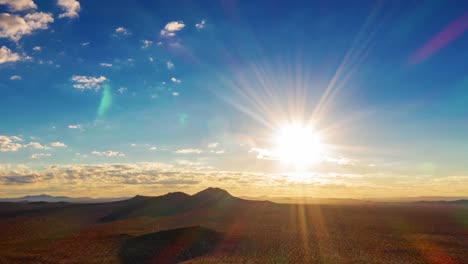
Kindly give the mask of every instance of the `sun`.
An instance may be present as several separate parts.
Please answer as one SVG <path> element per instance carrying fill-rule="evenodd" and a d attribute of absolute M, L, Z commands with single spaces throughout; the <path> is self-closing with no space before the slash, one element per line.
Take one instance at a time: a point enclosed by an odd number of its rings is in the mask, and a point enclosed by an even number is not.
<path fill-rule="evenodd" d="M 324 146 L 321 141 L 319 134 L 310 127 L 299 124 L 288 124 L 278 129 L 274 138 L 274 142 L 275 146 L 274 151 L 276 157 L 282 162 L 289 166 L 292 166 L 297 169 L 304 169 L 321 161 L 324 157 Z"/>

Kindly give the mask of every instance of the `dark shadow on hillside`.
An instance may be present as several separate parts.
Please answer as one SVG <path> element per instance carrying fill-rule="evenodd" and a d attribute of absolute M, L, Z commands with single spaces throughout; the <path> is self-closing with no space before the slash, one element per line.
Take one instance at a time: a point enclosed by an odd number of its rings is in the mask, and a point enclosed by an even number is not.
<path fill-rule="evenodd" d="M 214 250 L 217 244 L 221 241 L 223 237 L 222 233 L 213 230 L 198 226 L 194 226 L 163 231 L 140 236 L 131 238 L 126 241 L 122 247 L 119 256 L 122 264 L 151 263 L 158 263 L 163 264 L 176 263 L 188 260 L 205 255 Z"/>

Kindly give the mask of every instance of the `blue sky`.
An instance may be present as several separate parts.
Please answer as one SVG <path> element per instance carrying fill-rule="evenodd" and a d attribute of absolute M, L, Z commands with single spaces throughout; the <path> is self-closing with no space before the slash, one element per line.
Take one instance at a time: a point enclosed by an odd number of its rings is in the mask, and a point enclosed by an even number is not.
<path fill-rule="evenodd" d="M 180 189 L 193 192 L 206 186 L 217 185 L 239 194 L 270 194 L 353 197 L 396 195 L 466 195 L 468 183 L 467 164 L 468 142 L 467 96 L 468 82 L 468 4 L 464 1 L 313 1 L 120 1 L 62 0 L 1 0 L 0 8 L 0 196 L 15 196 L 40 192 L 71 195 L 70 192 L 93 196 L 121 195 L 122 188 L 133 194 L 153 194 Z M 271 139 L 284 124 L 296 122 L 312 125 L 327 146 L 320 162 L 299 170 L 262 154 L 272 152 Z"/>

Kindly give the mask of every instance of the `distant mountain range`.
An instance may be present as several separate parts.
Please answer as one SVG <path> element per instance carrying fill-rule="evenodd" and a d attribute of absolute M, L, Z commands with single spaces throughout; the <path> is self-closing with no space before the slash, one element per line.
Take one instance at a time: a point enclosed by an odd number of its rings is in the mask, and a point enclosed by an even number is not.
<path fill-rule="evenodd" d="M 418 203 L 468 203 L 468 196 L 451 197 L 449 196 L 431 196 L 392 198 L 374 198 L 362 199 L 340 198 L 325 198 L 303 197 L 281 197 L 259 196 L 240 196 L 241 199 L 257 201 L 269 201 L 277 203 L 296 204 L 351 204 L 375 202 Z M 146 200 L 150 201 L 151 200 L 178 199 L 184 201 L 191 196 L 182 192 L 175 192 L 160 196 L 144 196 L 138 195 L 132 198 L 130 197 L 120 197 L 100 198 L 82 197 L 54 196 L 45 194 L 35 195 L 28 195 L 23 197 L 11 198 L 0 198 L 0 202 L 56 202 L 79 203 L 98 203 L 113 202 L 127 200 L 131 201 Z M 235 198 L 223 189 L 215 188 L 209 188 L 194 195 L 196 197 L 205 195 L 222 197 L 223 196 Z"/>
<path fill-rule="evenodd" d="M 79 197 L 57 196 L 53 196 L 45 194 L 38 195 L 28 195 L 23 197 L 13 198 L 0 198 L 0 202 L 57 202 L 80 203 L 96 203 L 111 202 L 129 199 L 129 197 L 111 198 L 101 198 Z"/>

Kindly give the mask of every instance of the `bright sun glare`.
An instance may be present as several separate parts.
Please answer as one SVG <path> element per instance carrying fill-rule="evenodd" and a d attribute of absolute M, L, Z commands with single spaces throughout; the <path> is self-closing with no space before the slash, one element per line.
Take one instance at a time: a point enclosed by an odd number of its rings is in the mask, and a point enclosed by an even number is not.
<path fill-rule="evenodd" d="M 303 169 L 313 164 L 320 162 L 324 157 L 324 148 L 319 136 L 312 128 L 298 124 L 290 124 L 279 129 L 275 137 L 275 153 L 278 159 L 289 166 L 293 166 L 297 169 Z"/>

